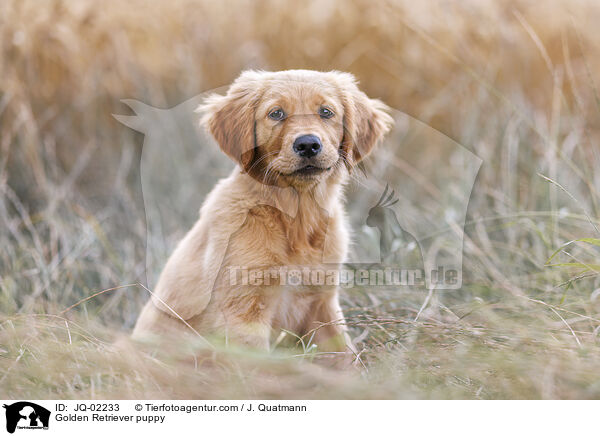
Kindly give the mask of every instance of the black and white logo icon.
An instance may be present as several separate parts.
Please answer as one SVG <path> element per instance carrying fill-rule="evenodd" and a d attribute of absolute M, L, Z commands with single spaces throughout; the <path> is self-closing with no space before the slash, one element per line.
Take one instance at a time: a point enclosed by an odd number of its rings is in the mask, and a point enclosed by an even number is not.
<path fill-rule="evenodd" d="M 14 433 L 16 429 L 48 429 L 50 416 L 51 412 L 43 407 L 31 402 L 22 401 L 7 405 L 2 405 L 6 410 L 6 430 L 10 433 Z"/>

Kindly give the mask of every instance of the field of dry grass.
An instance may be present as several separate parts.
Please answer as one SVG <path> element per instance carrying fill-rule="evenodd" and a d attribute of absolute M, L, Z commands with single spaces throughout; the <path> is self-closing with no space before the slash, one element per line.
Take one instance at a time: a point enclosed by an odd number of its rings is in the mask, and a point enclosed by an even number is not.
<path fill-rule="evenodd" d="M 333 1 L 329 2 L 172 0 L 168 2 L 67 0 L 9 0 L 0 2 L 0 398 L 433 398 L 437 399 L 600 398 L 600 143 L 600 31 L 600 5 L 594 0 L 507 1 Z M 227 349 L 206 353 L 200 344 L 186 342 L 151 351 L 136 348 L 125 339 L 148 295 L 140 283 L 146 283 L 146 218 L 139 176 L 143 137 L 119 123 L 111 115 L 129 113 L 121 99 L 135 99 L 160 108 L 170 108 L 206 91 L 229 84 L 244 68 L 278 69 L 299 68 L 352 71 L 370 96 L 418 119 L 463 145 L 484 160 L 469 202 L 464 249 L 464 285 L 459 291 L 435 294 L 424 304 L 425 294 L 354 289 L 342 292 L 342 302 L 363 363 L 356 371 L 338 373 L 313 363 L 314 351 L 277 349 L 271 356 Z M 108 290 L 65 312 L 66 308 L 102 290 Z"/>

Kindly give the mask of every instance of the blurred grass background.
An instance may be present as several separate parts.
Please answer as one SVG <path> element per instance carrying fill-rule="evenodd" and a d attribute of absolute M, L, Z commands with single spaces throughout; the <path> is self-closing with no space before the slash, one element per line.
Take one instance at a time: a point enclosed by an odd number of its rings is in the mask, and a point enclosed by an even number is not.
<path fill-rule="evenodd" d="M 578 238 L 599 238 L 600 166 L 600 100 L 597 89 L 600 69 L 600 6 L 595 0 L 549 1 L 395 1 L 250 1 L 216 2 L 190 0 L 117 2 L 6 0 L 0 6 L 0 397 L 18 398 L 600 398 L 600 271 L 596 241 L 570 243 L 551 263 L 579 265 L 548 267 L 547 260 L 564 244 Z M 108 291 L 61 315 L 62 310 L 100 290 L 145 281 L 146 226 L 139 180 L 139 165 L 143 136 L 118 123 L 110 114 L 127 112 L 120 99 L 131 98 L 166 109 L 205 91 L 226 85 L 246 68 L 341 70 L 354 73 L 367 94 L 434 127 L 480 156 L 484 162 L 475 185 L 467 217 L 463 290 L 429 298 L 403 293 L 373 294 L 367 289 L 343 294 L 343 302 L 363 364 L 356 372 L 335 373 L 311 363 L 311 354 L 293 358 L 283 351 L 271 357 L 223 350 L 199 363 L 180 359 L 195 344 L 184 344 L 149 355 L 129 346 L 125 353 L 109 344 L 129 331 L 147 295 L 139 285 Z"/>

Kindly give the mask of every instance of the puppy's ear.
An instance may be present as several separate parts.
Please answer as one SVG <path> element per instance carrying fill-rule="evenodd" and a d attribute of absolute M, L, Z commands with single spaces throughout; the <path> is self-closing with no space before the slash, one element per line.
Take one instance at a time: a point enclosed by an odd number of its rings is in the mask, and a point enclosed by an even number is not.
<path fill-rule="evenodd" d="M 255 156 L 255 109 L 259 97 L 256 89 L 252 89 L 252 81 L 247 81 L 243 74 L 231 86 L 225 96 L 215 94 L 208 96 L 203 105 L 196 111 L 204 113 L 201 123 L 215 139 L 223 151 L 247 172 Z"/>
<path fill-rule="evenodd" d="M 392 127 L 394 120 L 388 113 L 389 107 L 379 100 L 369 98 L 359 90 L 352 75 L 345 73 L 339 73 L 341 77 L 344 108 L 344 134 L 341 147 L 349 169 L 357 164 L 369 154 L 375 146 Z"/>

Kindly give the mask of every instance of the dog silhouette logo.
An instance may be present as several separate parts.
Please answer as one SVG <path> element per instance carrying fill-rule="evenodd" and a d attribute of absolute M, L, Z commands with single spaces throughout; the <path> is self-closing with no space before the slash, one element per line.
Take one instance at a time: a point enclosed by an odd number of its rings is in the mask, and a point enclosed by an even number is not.
<path fill-rule="evenodd" d="M 14 433 L 16 429 L 48 429 L 51 412 L 43 407 L 31 402 L 22 401 L 8 405 L 4 404 L 6 416 L 6 428 L 9 433 Z"/>
<path fill-rule="evenodd" d="M 426 289 L 456 290 L 462 287 L 463 238 L 470 198 L 482 160 L 468 149 L 426 124 L 399 111 L 390 110 L 396 125 L 375 153 L 350 175 L 346 213 L 352 232 L 352 244 L 344 264 L 352 269 L 383 266 L 408 271 L 421 270 Z M 176 245 L 185 235 L 184 229 L 191 228 L 198 218 L 198 210 L 218 181 L 230 175 L 235 164 L 214 142 L 213 138 L 200 125 L 197 109 L 210 93 L 227 93 L 227 86 L 197 95 L 171 108 L 157 108 L 133 99 L 121 100 L 133 113 L 128 115 L 112 114 L 117 121 L 144 135 L 140 159 L 140 176 L 146 222 L 146 282 L 151 290 L 156 285 L 159 273 Z M 248 210 L 280 212 L 293 219 L 297 214 L 296 206 L 283 208 L 274 193 L 286 189 L 286 198 L 295 196 L 292 189 L 264 184 L 259 202 L 249 206 Z M 228 250 L 229 238 L 222 238 L 214 263 L 222 265 Z M 212 290 L 218 278 L 216 274 L 207 279 L 206 289 Z M 323 257 L 323 263 L 331 264 L 339 261 Z M 240 228 L 246 218 L 240 214 Z"/>

